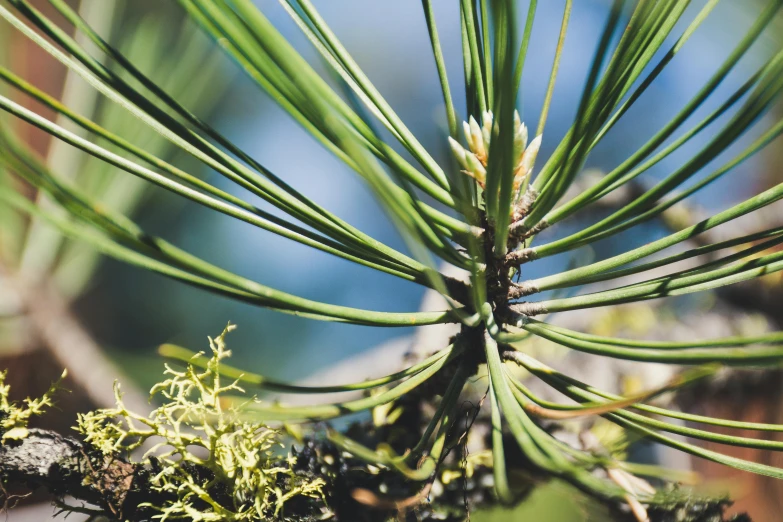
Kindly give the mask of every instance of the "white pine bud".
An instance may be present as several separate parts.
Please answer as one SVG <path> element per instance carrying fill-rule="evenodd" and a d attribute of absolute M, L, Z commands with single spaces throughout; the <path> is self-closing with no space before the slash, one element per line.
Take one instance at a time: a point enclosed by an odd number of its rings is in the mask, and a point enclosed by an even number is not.
<path fill-rule="evenodd" d="M 471 149 L 483 165 L 487 166 L 488 152 L 485 143 L 482 130 L 477 121 L 471 116 L 469 119 L 469 127 L 471 136 L 470 141 Z"/>
<path fill-rule="evenodd" d="M 454 156 L 462 168 L 469 169 L 466 159 L 467 152 L 457 141 L 450 137 L 449 136 L 448 140 Z"/>

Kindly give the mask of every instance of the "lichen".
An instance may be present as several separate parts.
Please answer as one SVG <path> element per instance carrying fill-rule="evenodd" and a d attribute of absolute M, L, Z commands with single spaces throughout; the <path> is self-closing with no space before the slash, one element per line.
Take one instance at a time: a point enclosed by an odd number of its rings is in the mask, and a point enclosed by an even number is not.
<path fill-rule="evenodd" d="M 171 500 L 162 505 L 141 505 L 159 512 L 158 519 L 186 519 L 196 521 L 256 521 L 283 518 L 286 503 L 297 497 L 323 503 L 325 481 L 295 472 L 296 457 L 281 455 L 282 434 L 260 423 L 247 421 L 236 406 L 225 408 L 222 399 L 225 394 L 245 393 L 236 381 L 225 383 L 221 380 L 220 361 L 230 356 L 224 337 L 235 328 L 230 323 L 216 339 L 210 339 L 211 359 L 203 372 L 189 364 L 183 372 L 165 365 L 168 378 L 151 388 L 151 395 L 162 399 L 162 405 L 146 416 L 129 411 L 123 403 L 119 385 L 115 386 L 116 408 L 98 410 L 79 416 L 76 428 L 92 446 L 108 457 L 121 454 L 125 457 L 138 448 L 148 448 L 140 463 L 154 471 L 150 481 L 152 490 Z"/>
<path fill-rule="evenodd" d="M 34 399 L 26 398 L 23 406 L 15 402 L 10 401 L 10 385 L 5 383 L 7 371 L 1 371 L 0 376 L 0 443 L 4 443 L 9 440 L 20 440 L 26 438 L 28 434 L 28 424 L 31 417 L 42 415 L 46 408 L 54 405 L 52 398 L 67 374 L 65 370 L 59 380 L 51 385 L 48 391 L 39 398 Z"/>

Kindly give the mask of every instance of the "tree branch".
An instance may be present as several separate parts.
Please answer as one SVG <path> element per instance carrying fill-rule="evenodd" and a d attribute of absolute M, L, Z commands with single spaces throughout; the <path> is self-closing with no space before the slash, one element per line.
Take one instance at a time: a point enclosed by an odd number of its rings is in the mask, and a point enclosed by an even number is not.
<path fill-rule="evenodd" d="M 151 491 L 149 482 L 150 472 L 142 466 L 121 459 L 104 457 L 77 440 L 48 430 L 30 429 L 28 436 L 20 441 L 10 441 L 0 446 L 0 475 L 4 487 L 0 492 L 0 500 L 8 502 L 10 496 L 5 490 L 32 489 L 43 488 L 56 497 L 68 496 L 96 506 L 101 510 L 119 520 L 135 521 L 148 520 L 157 513 L 146 507 L 140 506 L 142 502 L 160 505 L 168 500 L 159 493 Z"/>

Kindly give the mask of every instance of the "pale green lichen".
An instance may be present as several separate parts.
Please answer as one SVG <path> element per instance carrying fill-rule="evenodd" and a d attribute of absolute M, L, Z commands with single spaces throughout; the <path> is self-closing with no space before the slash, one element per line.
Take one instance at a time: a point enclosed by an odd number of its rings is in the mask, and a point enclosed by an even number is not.
<path fill-rule="evenodd" d="M 89 443 L 106 455 L 127 454 L 137 448 L 152 445 L 141 462 L 157 470 L 151 478 L 152 490 L 176 499 L 160 506 L 150 505 L 145 506 L 160 512 L 158 519 L 187 519 L 197 521 L 256 521 L 283 516 L 285 503 L 295 497 L 308 497 L 314 501 L 323 501 L 323 479 L 309 478 L 294 472 L 295 458 L 289 454 L 287 458 L 280 457 L 281 433 L 264 425 L 243 420 L 237 407 L 225 408 L 220 396 L 227 393 L 244 393 L 235 381 L 225 384 L 221 382 L 219 362 L 231 354 L 226 348 L 225 335 L 235 328 L 229 324 L 219 337 L 210 340 L 212 356 L 205 370 L 201 371 L 189 364 L 184 371 L 176 371 L 167 365 L 165 373 L 170 377 L 152 388 L 151 395 L 162 398 L 163 404 L 145 417 L 128 410 L 123 403 L 119 385 L 115 387 L 117 408 L 95 411 L 79 416 L 77 429 Z"/>
<path fill-rule="evenodd" d="M 0 376 L 0 443 L 4 443 L 8 440 L 20 440 L 26 438 L 28 434 L 28 423 L 31 417 L 41 415 L 47 407 L 53 406 L 53 396 L 59 387 L 60 383 L 66 376 L 68 372 L 64 371 L 60 379 L 51 385 L 48 391 L 39 398 L 35 399 L 28 398 L 24 400 L 24 407 L 15 402 L 11 402 L 9 398 L 10 392 L 10 385 L 6 384 L 7 371 L 1 371 Z"/>

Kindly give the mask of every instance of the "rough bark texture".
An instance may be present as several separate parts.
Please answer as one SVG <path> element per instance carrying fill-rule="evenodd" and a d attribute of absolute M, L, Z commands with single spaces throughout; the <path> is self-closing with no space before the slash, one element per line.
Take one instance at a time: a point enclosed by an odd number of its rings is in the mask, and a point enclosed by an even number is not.
<path fill-rule="evenodd" d="M 147 510 L 139 508 L 143 491 L 145 501 L 152 501 L 147 486 L 147 473 L 142 467 L 119 459 L 108 460 L 98 457 L 77 440 L 48 430 L 32 429 L 24 440 L 7 442 L 0 446 L 0 472 L 4 485 L 4 496 L 10 496 L 11 492 L 18 489 L 31 490 L 42 488 L 56 497 L 69 496 L 96 506 L 119 520 L 149 520 L 150 514 Z"/>

